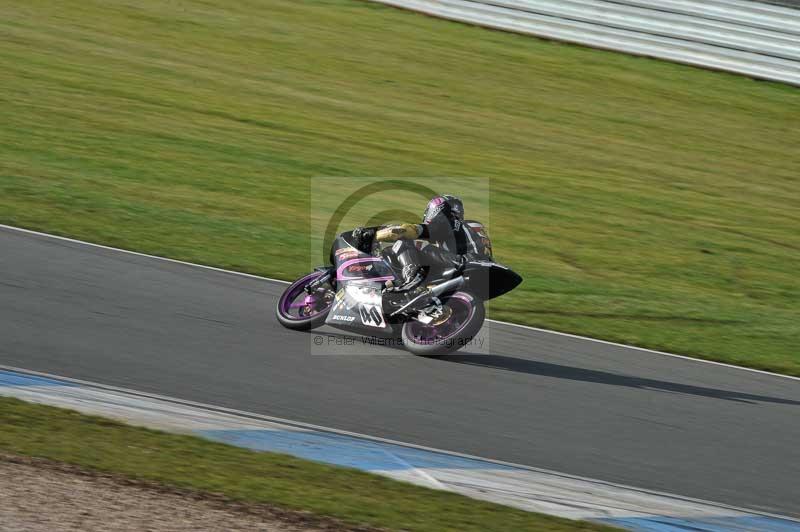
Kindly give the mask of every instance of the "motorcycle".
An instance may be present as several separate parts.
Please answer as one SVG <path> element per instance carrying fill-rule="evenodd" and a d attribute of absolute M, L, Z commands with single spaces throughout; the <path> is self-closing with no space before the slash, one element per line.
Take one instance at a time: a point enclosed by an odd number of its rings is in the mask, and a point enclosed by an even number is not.
<path fill-rule="evenodd" d="M 432 268 L 425 279 L 433 302 L 421 310 L 398 312 L 384 302 L 386 282 L 400 279 L 400 268 L 388 247 L 371 255 L 356 249 L 352 232 L 344 232 L 333 241 L 330 257 L 331 266 L 323 266 L 293 282 L 283 293 L 277 303 L 276 313 L 278 321 L 289 329 L 307 331 L 326 325 L 365 336 L 400 339 L 404 348 L 414 354 L 427 356 L 451 353 L 467 345 L 480 330 L 485 318 L 484 302 L 509 292 L 521 283 L 522 278 L 509 268 L 491 259 L 469 261 L 459 268 Z"/>

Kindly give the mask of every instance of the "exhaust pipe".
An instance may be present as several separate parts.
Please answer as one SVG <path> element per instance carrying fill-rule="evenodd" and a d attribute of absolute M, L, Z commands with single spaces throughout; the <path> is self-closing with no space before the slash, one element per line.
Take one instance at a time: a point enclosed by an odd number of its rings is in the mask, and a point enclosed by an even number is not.
<path fill-rule="evenodd" d="M 402 313 L 408 308 L 415 304 L 420 298 L 437 297 L 446 292 L 458 289 L 466 282 L 462 275 L 456 278 L 443 283 L 433 288 L 428 292 L 423 292 L 400 308 L 391 313 L 389 317 L 393 317 Z"/>
<path fill-rule="evenodd" d="M 449 291 L 456 290 L 462 287 L 465 281 L 463 275 L 458 277 L 450 280 L 438 285 L 431 289 L 431 294 L 438 297 L 444 293 Z"/>

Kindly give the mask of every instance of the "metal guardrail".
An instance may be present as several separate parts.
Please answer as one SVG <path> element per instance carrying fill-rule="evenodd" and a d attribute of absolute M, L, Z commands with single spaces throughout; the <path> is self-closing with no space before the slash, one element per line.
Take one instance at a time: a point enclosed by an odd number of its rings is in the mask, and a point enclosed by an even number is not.
<path fill-rule="evenodd" d="M 667 60 L 707 68 L 738 73 L 756 78 L 787 83 L 800 86 L 800 10 L 740 0 L 374 0 L 382 3 L 439 17 L 487 27 Z"/>

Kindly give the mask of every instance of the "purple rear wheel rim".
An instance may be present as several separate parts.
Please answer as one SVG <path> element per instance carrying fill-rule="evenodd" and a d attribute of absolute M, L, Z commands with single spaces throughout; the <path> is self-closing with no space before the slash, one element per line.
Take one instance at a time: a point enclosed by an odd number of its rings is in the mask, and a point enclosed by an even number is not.
<path fill-rule="evenodd" d="M 292 314 L 292 309 L 305 308 L 310 304 L 309 298 L 315 298 L 317 294 L 308 295 L 305 291 L 306 286 L 324 274 L 324 272 L 313 272 L 292 283 L 283 293 L 279 301 L 279 308 L 282 316 L 286 319 L 294 321 L 302 321 L 310 319 L 319 314 L 327 311 L 332 306 L 332 301 L 327 303 L 323 308 L 315 308 L 312 313 L 305 315 L 296 315 Z M 300 295 L 304 297 L 303 304 L 297 304 L 296 301 Z"/>
<path fill-rule="evenodd" d="M 428 345 L 445 341 L 459 334 L 471 320 L 475 312 L 475 307 L 465 294 L 455 294 L 445 303 L 452 308 L 453 312 L 452 316 L 445 322 L 437 326 L 427 326 L 418 322 L 409 322 L 410 331 L 409 335 L 415 343 Z"/>

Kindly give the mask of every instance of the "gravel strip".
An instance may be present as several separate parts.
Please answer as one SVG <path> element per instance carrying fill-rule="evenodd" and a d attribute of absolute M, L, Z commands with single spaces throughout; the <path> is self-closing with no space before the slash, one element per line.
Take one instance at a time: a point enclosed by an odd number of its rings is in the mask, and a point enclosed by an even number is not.
<path fill-rule="evenodd" d="M 198 531 L 241 531 L 302 532 L 358 530 L 299 512 L 287 512 L 265 506 L 234 503 L 216 495 L 177 490 L 83 470 L 72 466 L 23 457 L 0 455 L 0 531 L 50 532 L 55 531 Z"/>

